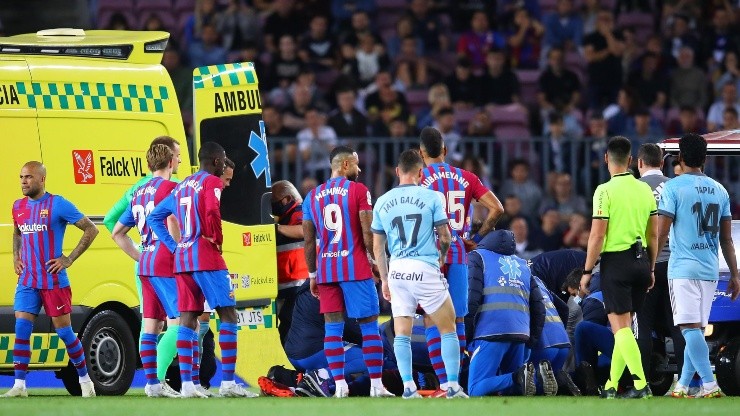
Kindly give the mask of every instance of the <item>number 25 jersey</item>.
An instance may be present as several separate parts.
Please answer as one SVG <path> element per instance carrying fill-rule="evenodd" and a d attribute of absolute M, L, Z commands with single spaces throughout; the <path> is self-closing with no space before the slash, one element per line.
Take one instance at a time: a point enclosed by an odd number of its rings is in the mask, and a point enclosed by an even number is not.
<path fill-rule="evenodd" d="M 718 280 L 718 252 L 720 221 L 731 220 L 729 196 L 725 188 L 718 182 L 701 173 L 686 173 L 666 182 L 658 207 L 658 213 L 673 218 L 673 224 L 670 231 L 669 240 L 671 255 L 669 259 L 668 278 L 673 279 L 679 278 L 707 280 Z"/>
<path fill-rule="evenodd" d="M 333 178 L 309 192 L 303 203 L 303 219 L 313 222 L 319 242 L 317 252 L 317 283 L 333 283 L 368 279 L 372 277 L 371 267 L 367 255 L 367 249 L 364 243 L 359 215 L 360 211 L 372 211 L 370 193 L 365 185 L 341 177 Z"/>
<path fill-rule="evenodd" d="M 143 276 L 171 277 L 173 273 L 173 255 L 167 248 L 163 246 L 158 237 L 146 223 L 146 218 L 162 200 L 169 196 L 177 184 L 161 177 L 154 177 L 133 192 L 131 202 L 124 213 L 120 216 L 119 222 L 128 227 L 136 227 L 141 237 L 141 256 L 138 266 L 138 275 Z"/>

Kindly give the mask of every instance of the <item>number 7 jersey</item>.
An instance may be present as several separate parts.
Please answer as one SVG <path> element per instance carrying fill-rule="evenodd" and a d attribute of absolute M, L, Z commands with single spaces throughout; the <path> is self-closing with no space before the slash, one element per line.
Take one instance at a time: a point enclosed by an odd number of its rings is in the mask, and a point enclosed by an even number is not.
<path fill-rule="evenodd" d="M 172 277 L 173 273 L 173 254 L 165 247 L 159 249 L 162 245 L 158 237 L 145 221 L 146 218 L 162 200 L 169 196 L 177 184 L 161 177 L 154 177 L 133 192 L 131 202 L 121 216 L 119 222 L 128 227 L 136 227 L 141 237 L 141 257 L 138 266 L 138 275 L 143 276 Z"/>
<path fill-rule="evenodd" d="M 303 220 L 313 222 L 318 240 L 317 259 L 317 283 L 333 283 L 368 279 L 372 277 L 372 273 L 363 236 L 359 215 L 360 211 L 372 211 L 369 191 L 363 184 L 349 180 L 343 177 L 333 178 L 309 192 L 303 203 Z"/>
<path fill-rule="evenodd" d="M 422 174 L 421 186 L 437 192 L 449 219 L 449 227 L 451 232 L 452 240 L 447 258 L 447 264 L 467 264 L 467 256 L 462 238 L 464 225 L 470 209 L 470 205 L 473 199 L 478 200 L 489 191 L 475 174 L 459 168 L 454 167 L 446 163 L 433 163 L 423 169 Z"/>

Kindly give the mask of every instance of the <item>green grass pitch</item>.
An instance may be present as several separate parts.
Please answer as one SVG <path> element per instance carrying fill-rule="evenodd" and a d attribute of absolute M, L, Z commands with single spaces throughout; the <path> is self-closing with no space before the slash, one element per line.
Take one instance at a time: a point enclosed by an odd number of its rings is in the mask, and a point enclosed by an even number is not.
<path fill-rule="evenodd" d="M 70 416 L 85 415 L 116 416 L 154 416 L 158 415 L 195 416 L 238 416 L 242 415 L 269 416 L 275 415 L 308 416 L 358 415 L 407 416 L 411 415 L 432 416 L 494 415 L 499 416 L 510 415 L 523 416 L 530 415 L 545 416 L 566 415 L 570 416 L 593 415 L 660 416 L 734 414 L 740 404 L 740 398 L 730 397 L 715 399 L 675 399 L 667 397 L 657 397 L 647 400 L 604 400 L 596 398 L 554 397 L 503 397 L 473 398 L 465 400 L 425 399 L 418 400 L 355 398 L 342 399 L 318 398 L 282 398 L 230 399 L 215 398 L 203 399 L 151 399 L 144 396 L 142 389 L 131 390 L 125 397 L 99 397 L 88 399 L 68 396 L 64 390 L 54 389 L 29 389 L 30 397 L 26 399 L 0 399 L 0 415 L 15 415 L 19 416 L 50 415 Z"/>

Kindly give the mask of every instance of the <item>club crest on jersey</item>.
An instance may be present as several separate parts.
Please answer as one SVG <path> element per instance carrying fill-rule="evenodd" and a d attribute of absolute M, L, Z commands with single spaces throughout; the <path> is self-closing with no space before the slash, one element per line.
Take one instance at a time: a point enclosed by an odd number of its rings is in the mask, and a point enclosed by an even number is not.
<path fill-rule="evenodd" d="M 49 213 L 48 209 L 41 209 L 39 214 L 41 218 L 48 218 Z"/>

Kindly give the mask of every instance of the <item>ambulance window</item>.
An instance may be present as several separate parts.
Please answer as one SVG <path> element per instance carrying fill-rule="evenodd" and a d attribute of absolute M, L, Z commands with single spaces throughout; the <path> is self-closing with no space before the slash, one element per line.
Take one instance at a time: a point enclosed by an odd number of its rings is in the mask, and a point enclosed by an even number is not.
<path fill-rule="evenodd" d="M 253 168 L 252 162 L 260 156 L 249 145 L 252 132 L 259 136 L 261 115 L 257 114 L 249 114 L 203 120 L 200 125 L 200 139 L 201 143 L 212 141 L 220 144 L 225 150 L 227 155 L 236 165 L 230 187 L 224 190 L 221 199 L 221 210 L 223 220 L 242 225 L 256 225 L 264 223 L 263 219 L 269 216 L 270 207 L 268 199 L 266 204 L 262 202 L 263 194 L 270 191 L 270 187 L 266 185 L 265 174 L 259 170 L 259 162 L 254 165 L 257 169 Z M 266 149 L 262 158 L 267 159 Z"/>

